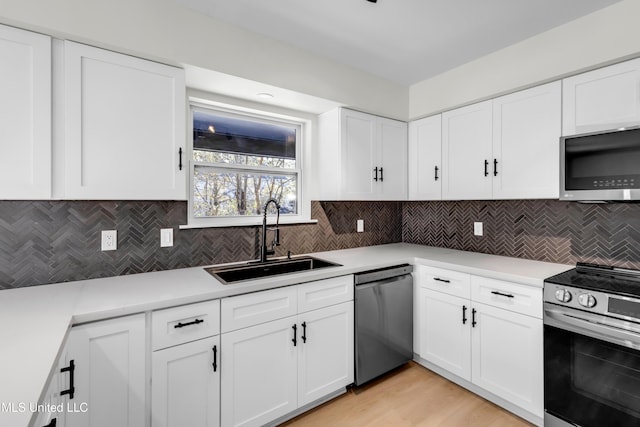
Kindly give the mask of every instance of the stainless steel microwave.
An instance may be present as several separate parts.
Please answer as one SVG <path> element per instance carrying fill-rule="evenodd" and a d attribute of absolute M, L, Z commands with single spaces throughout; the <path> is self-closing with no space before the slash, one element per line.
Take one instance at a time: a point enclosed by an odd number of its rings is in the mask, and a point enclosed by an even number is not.
<path fill-rule="evenodd" d="M 640 127 L 560 137 L 560 200 L 571 201 L 640 201 Z"/>

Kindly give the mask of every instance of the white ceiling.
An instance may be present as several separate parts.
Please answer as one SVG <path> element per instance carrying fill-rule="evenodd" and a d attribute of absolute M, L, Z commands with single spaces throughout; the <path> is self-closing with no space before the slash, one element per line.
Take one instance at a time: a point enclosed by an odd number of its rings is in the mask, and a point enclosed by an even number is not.
<path fill-rule="evenodd" d="M 405 85 L 409 85 L 426 79 L 617 2 L 621 0 L 380 0 L 376 3 L 361 0 L 175 0 L 180 4 L 215 18 L 305 49 L 378 76 Z"/>

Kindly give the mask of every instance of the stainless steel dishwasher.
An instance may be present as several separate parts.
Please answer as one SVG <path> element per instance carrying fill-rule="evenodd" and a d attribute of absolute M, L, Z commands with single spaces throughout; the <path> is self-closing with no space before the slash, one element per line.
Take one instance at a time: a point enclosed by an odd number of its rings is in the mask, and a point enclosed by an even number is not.
<path fill-rule="evenodd" d="M 413 267 L 407 263 L 402 265 L 359 273 L 354 276 L 355 290 L 355 384 L 360 385 L 381 375 L 411 360 L 413 355 L 413 282 L 411 274 Z"/>

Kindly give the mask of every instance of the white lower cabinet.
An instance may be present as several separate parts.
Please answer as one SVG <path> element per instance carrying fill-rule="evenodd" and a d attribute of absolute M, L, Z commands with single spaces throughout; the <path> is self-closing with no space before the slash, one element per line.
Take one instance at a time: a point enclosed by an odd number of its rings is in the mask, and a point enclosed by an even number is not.
<path fill-rule="evenodd" d="M 296 317 L 281 319 L 228 333 L 222 335 L 222 370 L 221 387 L 223 391 L 221 401 L 223 426 L 259 426 L 297 409 L 296 379 L 297 375 L 295 368 L 297 357 L 296 349 L 293 344 L 293 327 L 296 323 Z"/>
<path fill-rule="evenodd" d="M 540 417 L 543 415 L 543 359 L 542 355 L 543 329 L 542 320 L 484 304 L 474 303 L 476 325 L 472 333 L 472 365 L 471 370 L 473 383 L 510 402 Z"/>
<path fill-rule="evenodd" d="M 73 375 L 73 382 L 69 388 L 73 390 L 73 398 L 66 394 L 71 410 L 66 413 L 66 427 L 137 427 L 145 425 L 146 389 L 146 364 L 145 314 L 139 314 L 72 327 L 69 335 L 68 348 L 68 360 L 72 367 L 72 372 L 61 372 L 65 377 L 62 381 L 68 381 Z"/>
<path fill-rule="evenodd" d="M 229 331 L 221 335 L 221 425 L 226 426 L 259 426 L 271 422 L 307 405 L 342 389 L 353 382 L 353 276 L 336 278 L 229 298 L 222 301 L 222 331 Z M 298 314 L 289 315 L 291 304 L 298 309 Z M 252 318 L 255 324 L 247 326 L 248 319 Z M 268 315 L 275 320 L 266 321 Z M 273 301 L 265 306 L 264 301 Z"/>
<path fill-rule="evenodd" d="M 220 413 L 219 409 L 220 391 L 220 370 L 218 356 L 220 349 L 220 341 L 219 336 L 215 336 L 153 352 L 152 357 L 152 427 L 177 427 L 181 426 L 198 427 L 215 427 L 220 425 Z"/>
<path fill-rule="evenodd" d="M 541 419 L 543 415 L 543 348 L 542 289 L 470 275 L 417 265 L 419 281 L 420 339 L 419 354 L 420 358 L 458 377 L 475 385 Z"/>

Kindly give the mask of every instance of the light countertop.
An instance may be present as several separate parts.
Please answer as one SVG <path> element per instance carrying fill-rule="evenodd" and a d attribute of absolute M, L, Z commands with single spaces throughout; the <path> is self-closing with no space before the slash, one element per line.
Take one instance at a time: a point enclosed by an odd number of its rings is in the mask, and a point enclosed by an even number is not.
<path fill-rule="evenodd" d="M 544 279 L 574 267 L 565 265 L 416 245 L 399 243 L 394 244 L 315 253 L 313 256 L 342 264 L 343 266 L 289 274 L 228 285 L 223 285 L 199 267 L 130 275 L 0 291 L 0 340 L 3 344 L 0 354 L 0 405 L 0 426 L 27 426 L 32 416 L 30 411 L 10 411 L 6 405 L 34 404 L 39 400 L 71 325 L 180 305 L 317 280 L 403 263 L 419 263 L 542 288 Z"/>

